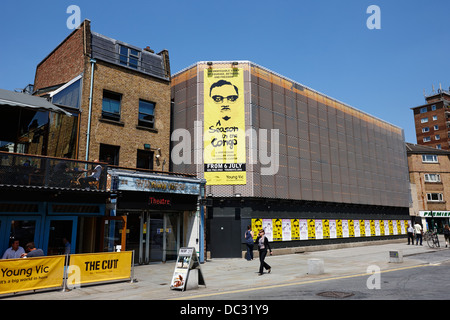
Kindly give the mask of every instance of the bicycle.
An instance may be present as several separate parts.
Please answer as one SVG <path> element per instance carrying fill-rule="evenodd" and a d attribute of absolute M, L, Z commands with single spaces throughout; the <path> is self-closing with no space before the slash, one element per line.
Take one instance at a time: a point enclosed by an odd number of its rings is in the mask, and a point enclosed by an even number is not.
<path fill-rule="evenodd" d="M 424 241 L 427 241 L 428 246 L 431 248 L 440 247 L 437 231 L 428 231 L 424 233 L 423 238 Z"/>

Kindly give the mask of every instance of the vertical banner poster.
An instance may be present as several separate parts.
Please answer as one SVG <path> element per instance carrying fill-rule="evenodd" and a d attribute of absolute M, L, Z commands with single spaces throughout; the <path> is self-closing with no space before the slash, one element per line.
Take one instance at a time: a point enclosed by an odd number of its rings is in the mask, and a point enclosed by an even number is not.
<path fill-rule="evenodd" d="M 272 224 L 273 222 L 273 241 L 281 241 L 283 240 L 282 236 L 282 220 L 280 219 L 273 219 Z"/>
<path fill-rule="evenodd" d="M 246 185 L 246 153 L 245 118 L 244 79 L 243 75 L 244 71 L 242 68 L 208 68 L 204 70 L 204 175 L 208 185 Z"/>
<path fill-rule="evenodd" d="M 390 232 L 389 220 L 382 220 L 384 221 L 384 225 L 385 233 L 386 236 L 391 235 Z"/>
<path fill-rule="evenodd" d="M 355 237 L 355 236 L 354 220 L 353 219 L 349 219 L 348 221 L 349 231 L 349 237 Z"/>
<path fill-rule="evenodd" d="M 384 236 L 385 234 L 385 225 L 384 221 L 386 220 L 381 220 L 379 221 L 380 225 L 380 235 Z"/>
<path fill-rule="evenodd" d="M 389 235 L 394 235 L 394 231 L 393 224 L 392 220 L 388 220 L 389 230 Z"/>
<path fill-rule="evenodd" d="M 282 240 L 285 241 L 289 241 L 293 240 L 292 238 L 292 234 L 291 219 L 282 219 Z"/>
<path fill-rule="evenodd" d="M 358 220 L 353 220 L 354 230 L 354 237 L 361 237 L 360 228 L 360 221 Z"/>
<path fill-rule="evenodd" d="M 369 235 L 371 234 L 366 234 L 365 224 L 365 220 L 359 220 L 360 230 L 360 237 L 370 236 Z"/>
<path fill-rule="evenodd" d="M 342 224 L 342 220 L 341 219 L 337 219 L 339 220 L 336 220 L 337 226 L 337 238 L 342 238 L 343 236 Z"/>
<path fill-rule="evenodd" d="M 400 235 L 402 234 L 402 230 L 405 228 L 402 228 L 401 221 L 399 220 L 397 220 L 397 224 L 398 234 Z"/>
<path fill-rule="evenodd" d="M 380 230 L 380 220 L 375 220 L 375 234 L 376 236 L 380 236 L 381 235 Z"/>
<path fill-rule="evenodd" d="M 371 235 L 371 227 L 370 220 L 364 220 L 365 232 L 366 237 L 370 237 Z"/>
<path fill-rule="evenodd" d="M 342 234 L 343 238 L 348 238 L 349 236 L 349 231 L 348 220 L 342 220 Z"/>
<path fill-rule="evenodd" d="M 375 236 L 376 235 L 375 226 L 375 220 L 371 219 L 373 220 L 370 220 L 370 234 L 371 236 Z"/>
<path fill-rule="evenodd" d="M 264 229 L 265 233 L 265 235 L 268 239 L 268 241 L 273 241 L 273 224 L 272 219 L 262 219 L 262 229 Z"/>
<path fill-rule="evenodd" d="M 309 239 L 309 235 L 308 220 L 304 219 L 300 219 L 299 221 L 300 235 L 300 240 L 307 240 Z"/>
<path fill-rule="evenodd" d="M 329 221 L 328 219 L 324 219 L 323 221 L 322 219 L 323 229 L 323 238 L 326 239 L 330 239 L 330 232 L 329 225 Z"/>
<path fill-rule="evenodd" d="M 336 239 L 337 237 L 336 220 L 329 220 L 329 226 L 330 238 L 332 239 Z"/>
<path fill-rule="evenodd" d="M 316 232 L 315 227 L 315 220 L 313 219 L 308 219 L 308 238 L 309 240 L 313 240 L 316 239 L 315 232 Z"/>
<path fill-rule="evenodd" d="M 322 220 L 320 219 L 316 219 L 315 222 L 315 238 L 319 240 L 322 239 L 323 239 L 323 227 Z"/>
<path fill-rule="evenodd" d="M 392 222 L 393 233 L 394 235 L 398 235 L 398 231 L 397 220 L 391 220 Z"/>
<path fill-rule="evenodd" d="M 300 223 L 299 219 L 291 219 L 291 240 L 300 240 Z"/>
<path fill-rule="evenodd" d="M 260 230 L 263 229 L 262 223 L 262 219 L 252 219 L 252 225 L 253 237 L 255 241 L 258 235 Z"/>

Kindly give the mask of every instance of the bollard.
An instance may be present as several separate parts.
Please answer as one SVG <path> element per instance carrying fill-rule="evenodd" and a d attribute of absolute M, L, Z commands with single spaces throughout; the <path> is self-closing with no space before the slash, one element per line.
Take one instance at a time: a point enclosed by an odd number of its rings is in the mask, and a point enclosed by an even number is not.
<path fill-rule="evenodd" d="M 324 261 L 321 259 L 308 259 L 308 274 L 316 274 L 316 275 L 325 273 L 324 272 Z"/>
<path fill-rule="evenodd" d="M 398 250 L 394 251 L 389 251 L 390 262 L 393 263 L 402 263 L 403 261 L 403 254 L 401 250 Z"/>

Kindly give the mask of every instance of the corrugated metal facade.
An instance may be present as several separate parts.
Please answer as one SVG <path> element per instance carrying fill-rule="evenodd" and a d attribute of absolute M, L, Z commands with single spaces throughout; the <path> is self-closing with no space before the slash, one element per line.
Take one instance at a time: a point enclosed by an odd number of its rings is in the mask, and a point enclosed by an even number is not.
<path fill-rule="evenodd" d="M 390 124 L 248 61 L 239 62 L 238 67 L 244 69 L 245 110 L 246 114 L 246 129 L 278 129 L 280 138 L 279 149 L 279 171 L 274 175 L 261 175 L 261 163 L 251 164 L 249 160 L 250 150 L 247 140 L 247 184 L 232 186 L 207 186 L 206 193 L 219 197 L 232 197 L 236 194 L 246 197 L 303 200 L 401 207 L 409 207 L 408 171 L 403 129 Z M 172 79 L 173 117 L 173 129 L 183 128 L 188 129 L 191 134 L 192 155 L 197 152 L 194 134 L 194 121 L 203 122 L 203 69 L 210 67 L 204 62 L 200 62 L 174 75 Z M 174 165 L 173 170 L 178 172 L 194 173 L 203 179 L 203 164 L 195 164 L 193 155 L 191 164 Z M 230 68 L 232 61 L 228 62 L 213 62 L 212 68 Z M 203 145 L 197 142 L 197 150 Z M 261 151 L 258 146 L 257 155 Z"/>

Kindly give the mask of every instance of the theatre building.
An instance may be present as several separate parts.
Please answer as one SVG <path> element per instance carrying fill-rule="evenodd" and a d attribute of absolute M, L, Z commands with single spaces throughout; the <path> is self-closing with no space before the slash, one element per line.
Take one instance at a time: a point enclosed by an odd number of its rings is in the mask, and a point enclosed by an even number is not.
<path fill-rule="evenodd" d="M 42 59 L 36 68 L 34 83 L 28 91 L 34 95 L 21 94 L 22 98 L 26 96 L 45 101 L 63 113 L 43 111 L 39 113 L 20 110 L 7 114 L 14 120 L 21 115 L 20 125 L 13 126 L 15 122 L 2 119 L 9 126 L 0 128 L 2 139 L 2 151 L 34 155 L 34 157 L 4 155 L 5 177 L 0 183 L 11 192 L 17 193 L 14 199 L 15 206 L 0 206 L 0 215 L 4 211 L 8 214 L 1 226 L 5 240 L 4 246 L 8 245 L 8 231 L 19 216 L 65 217 L 69 215 L 73 221 L 70 228 L 74 253 L 122 250 L 135 250 L 135 263 L 172 260 L 180 246 L 195 246 L 200 253 L 203 247 L 199 231 L 203 226 L 198 205 L 202 181 L 192 176 L 169 173 L 171 104 L 170 91 L 170 64 L 168 50 L 161 50 L 158 54 L 147 46 L 143 48 L 93 32 L 90 20 L 85 20 Z M 93 191 L 76 185 L 76 175 L 87 165 L 91 170 L 98 159 L 104 174 Z M 45 246 L 46 232 L 57 225 L 41 228 L 48 222 L 42 219 L 32 223 L 34 227 L 23 226 L 20 230 L 39 230 L 39 235 L 35 236 L 37 245 Z M 51 183 L 51 174 L 64 164 L 64 175 L 72 175 L 63 181 Z M 24 165 L 32 164 L 34 171 L 21 174 Z M 9 178 L 15 175 L 22 175 L 20 182 Z M 33 191 L 33 195 L 20 193 L 21 189 Z M 62 231 L 57 242 L 62 242 Z M 152 185 L 161 186 L 155 189 Z"/>
<path fill-rule="evenodd" d="M 314 245 L 404 237 L 409 216 L 409 194 L 408 169 L 403 130 L 398 127 L 251 62 L 245 61 L 197 62 L 172 76 L 173 121 L 172 140 L 172 162 L 174 171 L 195 174 L 206 181 L 206 194 L 208 201 L 206 217 L 206 240 L 207 250 L 211 257 L 241 257 L 245 251 L 244 232 L 249 224 L 255 230 L 264 228 L 275 249 L 286 249 Z"/>

